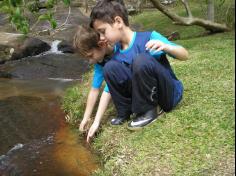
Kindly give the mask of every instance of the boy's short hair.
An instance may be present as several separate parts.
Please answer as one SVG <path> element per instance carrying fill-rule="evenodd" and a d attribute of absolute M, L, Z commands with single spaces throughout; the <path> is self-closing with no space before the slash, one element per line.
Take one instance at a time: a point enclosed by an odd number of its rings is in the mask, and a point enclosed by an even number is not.
<path fill-rule="evenodd" d="M 81 55 L 84 56 L 85 56 L 93 49 L 99 48 L 99 47 L 98 43 L 100 39 L 99 34 L 94 29 L 90 27 L 85 25 L 80 25 L 82 26 L 78 26 L 78 28 L 74 36 L 73 41 L 73 46 L 76 52 Z"/>
<path fill-rule="evenodd" d="M 93 22 L 94 24 L 95 20 L 102 20 L 100 21 L 106 22 L 110 24 L 114 23 L 114 19 L 116 16 L 120 16 L 123 20 L 126 26 L 129 26 L 128 13 L 123 1 L 124 0 L 100 0 L 93 8 L 90 15 L 90 27 L 93 27 Z"/>

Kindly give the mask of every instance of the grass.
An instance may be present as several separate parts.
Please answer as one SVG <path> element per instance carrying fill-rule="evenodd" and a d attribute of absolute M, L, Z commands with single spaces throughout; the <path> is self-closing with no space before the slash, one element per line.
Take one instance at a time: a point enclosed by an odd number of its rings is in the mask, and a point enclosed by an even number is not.
<path fill-rule="evenodd" d="M 187 48 L 190 54 L 190 59 L 184 62 L 171 60 L 171 64 L 178 78 L 182 80 L 185 88 L 183 100 L 173 112 L 167 113 L 154 123 L 140 131 L 134 132 L 128 131 L 125 124 L 118 127 L 109 126 L 109 119 L 116 115 L 112 105 L 106 114 L 102 126 L 96 138 L 93 143 L 94 148 L 101 153 L 103 163 L 103 167 L 94 174 L 99 176 L 112 175 L 127 176 L 148 175 L 174 175 L 178 176 L 189 175 L 198 175 L 202 176 L 209 175 L 234 175 L 235 137 L 235 114 L 234 74 L 235 70 L 234 65 L 234 47 L 235 45 L 234 32 L 224 33 L 206 36 L 201 35 L 205 32 L 201 28 L 177 26 L 172 25 L 167 18 L 156 12 L 146 12 L 133 18 L 132 21 L 143 23 L 144 29 L 154 29 L 162 33 L 169 33 L 173 31 L 179 31 L 182 38 L 175 42 Z M 81 116 L 82 111 L 78 114 L 75 109 L 83 109 L 86 102 L 86 93 L 80 93 L 87 90 L 88 85 L 87 81 L 91 78 L 93 72 L 89 72 L 86 79 L 78 87 L 69 89 L 64 100 L 64 106 L 67 112 L 69 112 L 75 117 Z M 160 20 L 156 22 L 152 22 L 156 18 Z M 151 23 L 147 21 L 152 17 Z"/>

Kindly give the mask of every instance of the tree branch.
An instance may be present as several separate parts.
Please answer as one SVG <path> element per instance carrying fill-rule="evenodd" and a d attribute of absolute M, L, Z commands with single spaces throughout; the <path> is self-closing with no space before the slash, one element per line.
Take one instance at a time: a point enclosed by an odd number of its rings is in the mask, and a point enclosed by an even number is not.
<path fill-rule="evenodd" d="M 66 24 L 69 18 L 71 11 L 71 7 L 69 5 L 69 9 L 67 17 L 64 23 L 59 26 L 58 28 L 60 28 Z"/>
<path fill-rule="evenodd" d="M 181 0 L 181 1 L 185 7 L 187 14 L 191 19 L 193 17 L 192 14 L 192 13 L 187 0 Z"/>
<path fill-rule="evenodd" d="M 223 32 L 230 31 L 229 27 L 226 26 L 226 24 L 222 24 L 218 23 L 203 19 L 194 17 L 182 17 L 171 11 L 163 5 L 161 4 L 159 0 L 150 0 L 154 6 L 155 7 L 172 20 L 175 24 L 188 26 L 195 25 L 200 26 L 212 32 Z"/>

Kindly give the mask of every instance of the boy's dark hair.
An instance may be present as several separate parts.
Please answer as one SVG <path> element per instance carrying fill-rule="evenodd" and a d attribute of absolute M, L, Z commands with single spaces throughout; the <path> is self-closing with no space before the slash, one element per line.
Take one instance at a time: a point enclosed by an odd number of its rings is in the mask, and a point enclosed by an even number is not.
<path fill-rule="evenodd" d="M 98 33 L 92 28 L 88 26 L 82 25 L 80 26 L 78 26 L 78 28 L 74 36 L 73 41 L 73 46 L 76 52 L 83 56 L 85 56 L 93 49 L 99 48 L 98 41 L 99 43 L 100 38 Z"/>
<path fill-rule="evenodd" d="M 114 19 L 116 16 L 120 16 L 123 20 L 126 26 L 129 26 L 128 15 L 128 13 L 123 1 L 124 0 L 100 0 L 93 8 L 90 15 L 90 25 L 92 28 L 95 20 L 100 20 L 104 22 L 106 22 L 110 24 L 114 23 Z"/>

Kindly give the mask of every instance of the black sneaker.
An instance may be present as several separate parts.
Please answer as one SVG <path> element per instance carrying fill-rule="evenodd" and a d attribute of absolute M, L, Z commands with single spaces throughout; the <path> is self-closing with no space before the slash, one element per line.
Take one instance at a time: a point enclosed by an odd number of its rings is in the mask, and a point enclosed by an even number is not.
<path fill-rule="evenodd" d="M 111 121 L 111 125 L 121 125 L 130 118 L 130 113 L 129 115 L 120 117 L 119 116 L 115 118 L 114 117 Z"/>
<path fill-rule="evenodd" d="M 157 119 L 158 115 L 163 113 L 163 111 L 162 110 L 157 113 L 157 107 L 154 108 L 141 115 L 137 115 L 137 117 L 135 119 L 128 123 L 128 129 L 133 130 L 137 130 L 141 129 L 145 126 L 153 122 Z"/>

